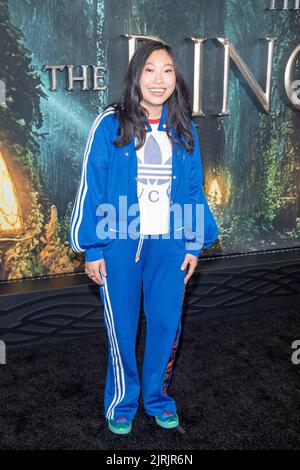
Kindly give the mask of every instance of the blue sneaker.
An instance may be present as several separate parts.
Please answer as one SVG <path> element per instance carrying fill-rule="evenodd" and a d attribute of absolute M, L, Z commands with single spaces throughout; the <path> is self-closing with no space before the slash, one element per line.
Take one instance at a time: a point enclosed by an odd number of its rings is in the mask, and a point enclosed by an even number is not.
<path fill-rule="evenodd" d="M 131 431 L 132 427 L 132 420 L 125 417 L 120 418 L 112 419 L 108 420 L 108 427 L 113 433 L 118 434 L 127 434 Z"/>
<path fill-rule="evenodd" d="M 156 422 L 159 426 L 163 427 L 168 429 L 177 427 L 179 425 L 179 421 L 178 416 L 176 412 L 163 412 L 163 414 L 158 416 L 155 416 Z"/>

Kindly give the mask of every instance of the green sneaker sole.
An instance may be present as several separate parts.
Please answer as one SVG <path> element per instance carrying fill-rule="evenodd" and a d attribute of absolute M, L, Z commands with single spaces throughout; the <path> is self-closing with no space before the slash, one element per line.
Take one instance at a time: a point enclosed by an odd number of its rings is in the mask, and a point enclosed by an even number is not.
<path fill-rule="evenodd" d="M 125 425 L 121 423 L 117 426 L 111 423 L 110 419 L 108 422 L 108 427 L 110 431 L 116 434 L 127 434 L 131 432 L 132 427 L 132 423 L 130 420 L 130 424 L 129 426 L 125 426 Z"/>
<path fill-rule="evenodd" d="M 166 420 L 162 420 L 157 416 L 155 416 L 156 423 L 160 426 L 167 429 L 175 428 L 179 425 L 179 421 L 177 413 L 176 414 L 176 418 L 173 417 Z"/>

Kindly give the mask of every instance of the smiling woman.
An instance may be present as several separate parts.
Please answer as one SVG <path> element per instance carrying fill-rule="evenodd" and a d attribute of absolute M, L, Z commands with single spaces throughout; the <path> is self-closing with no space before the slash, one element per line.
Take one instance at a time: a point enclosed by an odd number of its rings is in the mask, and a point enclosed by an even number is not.
<path fill-rule="evenodd" d="M 175 428 L 179 423 L 175 400 L 166 393 L 172 377 L 174 361 L 180 335 L 183 298 L 186 284 L 194 272 L 201 249 L 213 243 L 219 233 L 203 192 L 202 165 L 197 132 L 193 122 L 189 90 L 182 76 L 179 65 L 171 47 L 163 43 L 151 41 L 138 48 L 131 59 L 126 72 L 124 90 L 120 99 L 111 104 L 95 119 L 89 135 L 83 164 L 81 180 L 71 218 L 69 241 L 74 251 L 86 251 L 86 274 L 98 284 L 104 308 L 105 322 L 110 348 L 104 400 L 105 415 L 110 431 L 119 434 L 129 434 L 138 406 L 140 384 L 135 353 L 136 338 L 142 287 L 144 295 L 144 310 L 147 321 L 147 332 L 142 374 L 142 390 L 144 409 L 162 428 Z M 131 224 L 117 215 L 114 228 L 108 231 L 114 238 L 108 243 L 97 236 L 97 229 L 103 221 L 103 212 L 98 209 L 103 204 L 112 204 L 119 197 L 126 198 L 126 207 L 139 206 L 139 237 L 131 236 Z M 183 209 L 187 205 L 192 209 L 187 231 L 182 219 Z M 196 215 L 198 206 L 204 209 L 199 228 Z M 179 215 L 173 212 L 173 203 L 179 207 Z M 121 204 L 117 203 L 114 213 L 119 214 Z"/>
<path fill-rule="evenodd" d="M 146 110 L 150 119 L 160 117 L 162 108 L 162 103 L 170 97 L 175 90 L 176 82 L 176 76 L 173 64 L 169 55 L 164 49 L 159 49 L 152 52 L 142 71 L 139 84 L 143 98 L 140 103 Z"/>

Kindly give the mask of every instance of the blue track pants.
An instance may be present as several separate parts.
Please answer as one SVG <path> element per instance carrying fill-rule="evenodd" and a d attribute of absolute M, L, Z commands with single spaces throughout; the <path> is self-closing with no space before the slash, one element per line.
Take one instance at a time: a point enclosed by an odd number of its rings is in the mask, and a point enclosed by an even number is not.
<path fill-rule="evenodd" d="M 169 240 L 161 235 L 140 237 L 139 239 L 114 239 L 103 249 L 107 275 L 102 277 L 104 285 L 99 287 L 104 309 L 104 316 L 109 345 L 108 363 L 104 398 L 105 418 L 110 419 L 124 417 L 133 419 L 136 413 L 141 389 L 136 359 L 136 340 L 141 298 L 141 290 L 143 287 L 144 309 L 146 320 L 146 340 L 142 371 L 142 395 L 145 412 L 152 416 L 161 414 L 165 411 L 176 411 L 175 401 L 166 393 L 170 383 L 175 355 L 181 330 L 181 319 L 184 290 L 184 278 L 187 270 L 180 270 L 184 260 L 185 248 L 184 239 L 175 238 L 171 233 Z"/>

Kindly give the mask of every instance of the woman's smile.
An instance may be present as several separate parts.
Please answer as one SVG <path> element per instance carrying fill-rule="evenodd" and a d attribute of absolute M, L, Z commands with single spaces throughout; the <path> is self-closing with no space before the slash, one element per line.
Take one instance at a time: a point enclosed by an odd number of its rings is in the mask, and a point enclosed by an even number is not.
<path fill-rule="evenodd" d="M 153 88 L 149 88 L 149 92 L 150 91 L 152 95 L 157 96 L 162 96 L 164 94 L 165 90 L 166 89 L 158 88 L 160 89 L 156 88 L 158 89 Z"/>

